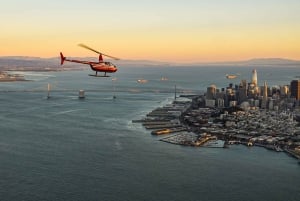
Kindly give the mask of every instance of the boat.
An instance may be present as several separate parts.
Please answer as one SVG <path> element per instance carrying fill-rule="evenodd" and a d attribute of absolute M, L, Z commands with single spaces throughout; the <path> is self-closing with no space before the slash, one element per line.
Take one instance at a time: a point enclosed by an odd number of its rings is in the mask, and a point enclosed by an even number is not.
<path fill-rule="evenodd" d="M 229 79 L 234 79 L 238 76 L 236 75 L 230 74 L 226 74 L 226 78 Z"/>
<path fill-rule="evenodd" d="M 161 81 L 167 81 L 169 79 L 166 77 L 161 77 Z"/>
<path fill-rule="evenodd" d="M 137 81 L 138 83 L 142 83 L 143 84 L 148 82 L 148 80 L 144 79 L 138 79 Z"/>

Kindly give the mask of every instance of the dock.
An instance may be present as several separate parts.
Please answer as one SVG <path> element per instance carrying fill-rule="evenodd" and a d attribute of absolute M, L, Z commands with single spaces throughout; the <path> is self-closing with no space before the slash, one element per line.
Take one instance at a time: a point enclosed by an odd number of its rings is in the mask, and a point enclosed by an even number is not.
<path fill-rule="evenodd" d="M 161 141 L 173 144 L 180 145 L 186 145 L 193 141 L 195 141 L 198 137 L 198 135 L 194 133 L 190 132 L 179 132 L 181 133 L 171 135 L 167 137 L 160 139 L 160 141 Z"/>
<path fill-rule="evenodd" d="M 161 135 L 174 133 L 183 131 L 187 131 L 187 129 L 186 128 L 181 126 L 181 127 L 164 128 L 163 129 L 155 130 L 150 133 L 153 135 Z"/>
<path fill-rule="evenodd" d="M 143 126 L 147 129 L 152 130 L 151 133 L 153 135 L 165 135 L 180 132 L 187 131 L 188 129 L 187 127 L 180 122 L 180 116 L 190 107 L 191 103 L 190 101 L 185 101 L 183 102 L 179 101 L 175 101 L 171 104 L 166 105 L 163 107 L 159 107 L 148 113 L 144 119 L 136 120 L 132 120 L 133 123 L 142 123 Z"/>
<path fill-rule="evenodd" d="M 185 124 L 181 120 L 183 115 L 191 106 L 191 102 L 186 101 L 182 102 L 177 100 L 171 104 L 165 105 L 167 106 L 157 108 L 152 111 L 148 113 L 144 119 L 136 120 L 131 121 L 134 123 L 142 123 L 145 129 L 152 130 L 151 133 L 152 135 L 161 136 L 166 136 L 159 140 L 161 141 L 178 145 L 192 146 L 217 147 L 221 147 L 219 142 L 218 144 L 215 143 L 217 139 L 216 136 L 209 134 L 205 133 L 200 135 L 193 132 L 190 132 L 190 128 Z"/>

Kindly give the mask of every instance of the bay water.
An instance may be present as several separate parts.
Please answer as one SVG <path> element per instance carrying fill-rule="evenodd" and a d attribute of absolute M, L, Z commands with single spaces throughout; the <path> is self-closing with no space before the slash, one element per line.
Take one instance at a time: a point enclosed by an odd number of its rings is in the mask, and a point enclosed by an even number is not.
<path fill-rule="evenodd" d="M 20 82 L 0 83 L 0 201 L 43 200 L 76 200 L 80 201 L 107 200 L 118 201 L 163 200 L 181 201 L 188 200 L 214 201 L 223 200 L 233 201 L 272 200 L 300 200 L 300 166 L 296 160 L 284 153 L 278 153 L 257 147 L 250 148 L 240 145 L 232 146 L 228 149 L 197 148 L 174 145 L 158 141 L 162 137 L 153 136 L 139 124 L 131 123 L 135 119 L 141 119 L 150 111 L 173 101 L 175 84 L 179 94 L 201 94 L 210 84 L 215 84 L 218 88 L 225 87 L 230 83 L 239 84 L 240 79 L 250 80 L 253 67 L 160 67 L 120 68 L 118 72 L 107 78 L 90 77 L 91 71 L 37 72 L 24 72 L 25 77 L 32 81 Z M 269 86 L 289 84 L 299 73 L 299 68 L 283 67 L 281 68 L 262 67 L 257 69 L 259 85 L 266 81 Z M 237 74 L 239 78 L 231 80 L 225 78 L 225 74 Z M 85 99 L 79 99 L 78 95 L 79 90 L 85 90 Z M 51 84 L 50 98 L 47 98 L 47 84 Z M 137 79 L 146 79 L 147 83 L 138 83 Z M 162 82 L 161 77 L 169 78 Z"/>

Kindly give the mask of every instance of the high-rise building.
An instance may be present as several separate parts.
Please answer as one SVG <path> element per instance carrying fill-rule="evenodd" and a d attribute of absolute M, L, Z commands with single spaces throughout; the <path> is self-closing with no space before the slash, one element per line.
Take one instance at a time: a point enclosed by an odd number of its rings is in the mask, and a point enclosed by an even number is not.
<path fill-rule="evenodd" d="M 217 107 L 220 108 L 224 108 L 225 104 L 223 103 L 225 103 L 223 98 L 218 98 L 217 101 Z"/>
<path fill-rule="evenodd" d="M 247 100 L 248 96 L 247 98 L 247 89 L 245 88 L 239 88 L 237 92 L 237 99 L 239 103 L 241 103 Z"/>
<path fill-rule="evenodd" d="M 289 89 L 287 85 L 283 85 L 285 86 L 280 86 L 280 94 L 283 98 L 283 96 L 287 96 L 287 95 L 289 91 Z"/>
<path fill-rule="evenodd" d="M 252 72 L 252 77 L 250 83 L 248 85 L 247 94 L 249 98 L 257 98 L 259 96 L 260 90 L 258 85 L 257 76 L 257 72 L 255 68 Z"/>
<path fill-rule="evenodd" d="M 241 80 L 241 82 L 237 90 L 237 98 L 239 103 L 241 103 L 247 100 L 247 80 Z"/>
<path fill-rule="evenodd" d="M 267 100 L 268 94 L 268 89 L 266 81 L 264 83 L 263 95 L 263 99 Z"/>
<path fill-rule="evenodd" d="M 264 82 L 263 91 L 263 96 L 262 101 L 261 108 L 265 108 L 263 109 L 267 108 L 268 93 L 268 89 L 267 84 L 268 83 Z"/>
<path fill-rule="evenodd" d="M 290 86 L 291 93 L 291 97 L 296 98 L 298 100 L 300 100 L 300 80 L 292 80 Z"/>
<path fill-rule="evenodd" d="M 252 76 L 251 83 L 256 87 L 258 84 L 257 76 L 257 72 L 255 68 L 252 72 Z"/>
<path fill-rule="evenodd" d="M 207 87 L 206 99 L 212 100 L 215 99 L 216 95 L 216 93 L 217 89 L 215 85 L 211 85 L 210 87 Z"/>
<path fill-rule="evenodd" d="M 245 80 L 241 80 L 239 88 L 243 88 L 247 89 L 247 80 L 243 79 Z"/>

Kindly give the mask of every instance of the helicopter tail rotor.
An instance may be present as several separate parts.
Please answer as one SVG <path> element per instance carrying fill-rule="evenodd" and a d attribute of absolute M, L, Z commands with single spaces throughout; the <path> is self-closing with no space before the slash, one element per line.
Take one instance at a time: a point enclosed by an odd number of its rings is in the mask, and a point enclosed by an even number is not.
<path fill-rule="evenodd" d="M 63 64 L 66 59 L 67 58 L 63 56 L 62 52 L 60 52 L 61 64 L 62 66 Z"/>

